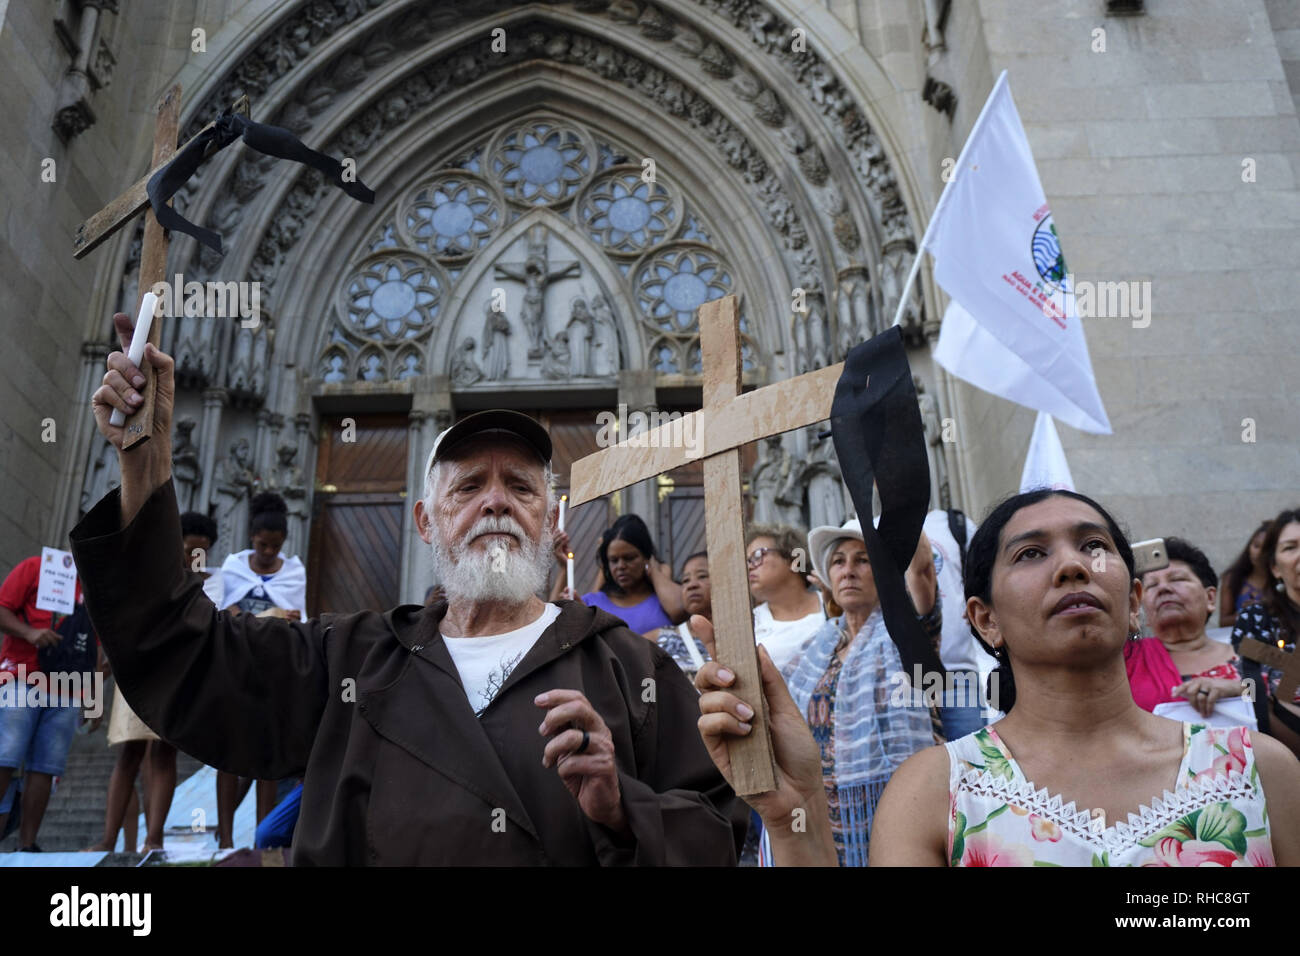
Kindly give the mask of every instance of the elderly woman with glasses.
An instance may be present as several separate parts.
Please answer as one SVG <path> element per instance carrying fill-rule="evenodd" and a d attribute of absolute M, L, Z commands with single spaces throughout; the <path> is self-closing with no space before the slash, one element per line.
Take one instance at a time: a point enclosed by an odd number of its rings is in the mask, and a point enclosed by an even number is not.
<path fill-rule="evenodd" d="M 756 525 L 749 528 L 746 550 L 747 576 L 751 595 L 757 603 L 754 612 L 755 641 L 764 645 L 778 667 L 783 667 L 797 654 L 803 644 L 821 629 L 827 617 L 818 592 L 809 588 L 808 574 L 807 544 L 803 535 L 792 527 L 781 525 Z"/>

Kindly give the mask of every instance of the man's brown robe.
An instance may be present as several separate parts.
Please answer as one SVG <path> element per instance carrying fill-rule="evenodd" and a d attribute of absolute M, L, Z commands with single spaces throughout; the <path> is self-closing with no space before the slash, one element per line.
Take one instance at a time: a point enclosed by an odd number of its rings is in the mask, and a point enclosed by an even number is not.
<path fill-rule="evenodd" d="M 222 770 L 266 780 L 306 774 L 292 858 L 301 865 L 734 864 L 746 831 L 747 811 L 711 763 L 697 730 L 698 695 L 669 656 L 608 613 L 568 601 L 479 717 L 474 715 L 437 627 L 447 606 L 401 606 L 386 613 L 328 614 L 303 623 L 219 612 L 202 592 L 202 576 L 178 566 L 180 526 L 173 484 L 160 485 L 127 528 L 120 529 L 120 492 L 109 493 L 76 527 L 70 536 L 89 611 L 128 703 L 147 724 L 182 751 Z M 542 709 L 532 702 L 537 694 L 559 687 L 583 692 L 612 732 L 629 835 L 619 835 L 588 820 L 553 768 L 543 768 Z"/>

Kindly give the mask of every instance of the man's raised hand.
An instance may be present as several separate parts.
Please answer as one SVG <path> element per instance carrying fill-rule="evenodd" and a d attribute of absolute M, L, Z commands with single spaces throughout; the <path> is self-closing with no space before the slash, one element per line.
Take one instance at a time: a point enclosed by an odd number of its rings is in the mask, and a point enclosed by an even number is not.
<path fill-rule="evenodd" d="M 107 357 L 108 371 L 91 399 L 98 429 L 118 451 L 121 476 L 120 513 L 123 528 L 130 523 L 155 489 L 171 478 L 171 425 L 175 391 L 173 359 L 151 344 L 146 346 L 145 359 L 154 371 L 154 407 L 150 439 L 123 451 L 126 427 L 111 424 L 110 419 L 115 408 L 128 416 L 142 405 L 143 372 L 129 361 L 127 354 L 135 324 L 127 314 L 116 313 L 113 322 L 122 348 Z"/>
<path fill-rule="evenodd" d="M 121 349 L 110 354 L 107 359 L 108 370 L 91 399 L 98 430 L 120 451 L 126 434 L 124 427 L 110 424 L 111 413 L 116 409 L 129 416 L 140 408 L 144 400 L 143 389 L 146 380 L 140 369 L 131 363 L 127 355 L 134 329 L 134 321 L 125 313 L 116 313 L 113 318 Z M 167 457 L 170 458 L 170 433 L 174 394 L 174 360 L 151 344 L 146 346 L 145 359 L 152 367 L 156 378 L 152 441 L 161 437 L 167 445 Z"/>

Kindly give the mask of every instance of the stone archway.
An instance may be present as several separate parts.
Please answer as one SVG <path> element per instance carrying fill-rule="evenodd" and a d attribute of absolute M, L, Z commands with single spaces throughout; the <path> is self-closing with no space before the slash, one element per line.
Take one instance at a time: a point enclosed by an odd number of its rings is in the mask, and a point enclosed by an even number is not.
<path fill-rule="evenodd" d="M 791 50 L 792 21 L 758 0 L 635 2 L 417 4 L 396 0 L 371 6 L 349 2 L 303 4 L 262 19 L 268 29 L 223 76 L 209 78 L 186 122 L 194 128 L 240 89 L 253 94 L 258 117 L 286 126 L 317 148 L 354 159 L 367 182 L 389 198 L 431 173 L 430 153 L 450 155 L 488 128 L 482 116 L 510 117 L 545 108 L 619 134 L 623 143 L 654 142 L 646 151 L 693 157 L 672 175 L 700 200 L 705 217 L 727 225 L 734 247 L 724 250 L 752 299 L 765 304 L 755 317 L 756 366 L 769 381 L 835 361 L 848 345 L 875 331 L 893 313 L 903 277 L 912 261 L 915 235 L 885 141 L 868 118 L 876 112 L 853 96 L 841 73 L 871 71 L 870 64 L 841 62 L 831 33 L 810 36 L 807 51 Z M 354 264 L 357 243 L 378 228 L 379 211 L 360 209 L 309 174 L 285 168 L 252 154 L 228 150 L 205 167 L 178 199 L 190 217 L 223 231 L 232 251 L 220 261 L 183 238 L 174 244 L 172 266 L 191 278 L 245 276 L 263 284 L 265 302 L 278 318 L 261 347 L 279 373 L 247 401 L 257 420 L 253 443 L 260 458 L 272 452 L 289 421 L 296 430 L 298 465 L 310 469 L 310 411 L 301 398 L 321 359 L 321 276 L 339 276 Z M 205 398 L 199 440 L 207 451 L 203 474 L 213 473 L 213 449 L 229 440 L 228 391 L 234 335 L 209 323 L 207 340 L 178 324 L 163 343 L 195 356 L 190 387 Z M 928 327 L 919 292 L 905 311 L 905 332 L 918 344 Z M 478 305 L 464 293 L 430 358 L 445 359 L 461 307 Z M 809 435 L 791 436 L 785 452 L 796 460 L 810 458 Z M 781 314 L 796 288 L 803 290 L 807 312 Z M 388 369 L 415 371 L 409 351 L 387 358 Z M 504 52 L 491 49 L 491 30 L 500 27 L 508 39 Z M 636 306 L 630 294 L 617 310 L 620 321 Z M 449 378 L 450 363 L 422 371 Z M 687 346 L 681 383 L 691 381 Z"/>

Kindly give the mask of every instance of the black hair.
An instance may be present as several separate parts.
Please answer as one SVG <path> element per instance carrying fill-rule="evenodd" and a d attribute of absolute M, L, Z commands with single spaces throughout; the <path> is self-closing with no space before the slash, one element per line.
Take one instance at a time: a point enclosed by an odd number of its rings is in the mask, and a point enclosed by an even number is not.
<path fill-rule="evenodd" d="M 209 547 L 216 545 L 218 534 L 218 526 L 215 520 L 208 515 L 195 511 L 188 511 L 180 515 L 182 538 L 193 535 L 208 538 Z"/>
<path fill-rule="evenodd" d="M 261 531 L 279 532 L 287 535 L 287 505 L 281 496 L 273 492 L 261 492 L 253 497 L 250 504 L 250 537 Z"/>
<path fill-rule="evenodd" d="M 1164 538 L 1167 557 L 1171 562 L 1177 560 L 1186 563 L 1193 571 L 1206 589 L 1218 587 L 1218 578 L 1207 556 L 1199 549 L 1184 539 L 1176 537 Z"/>
<path fill-rule="evenodd" d="M 708 556 L 707 550 L 699 550 L 687 556 L 682 563 L 679 578 L 684 574 L 686 565 L 698 558 L 703 558 L 707 560 Z"/>
<path fill-rule="evenodd" d="M 622 594 L 622 590 L 613 579 L 608 560 L 608 548 L 614 541 L 623 540 L 630 544 L 648 558 L 658 558 L 648 527 L 637 514 L 627 514 L 618 518 L 602 535 L 598 551 L 598 560 L 602 573 L 602 589 L 605 593 Z"/>
<path fill-rule="evenodd" d="M 1068 497 L 1088 505 L 1102 517 L 1121 557 L 1128 569 L 1130 579 L 1136 577 L 1136 565 L 1128 538 L 1115 519 L 1098 503 L 1086 495 L 1061 489 L 1041 488 L 1011 496 L 996 505 L 980 525 L 969 546 L 963 566 L 964 598 L 978 597 L 987 604 L 991 603 L 991 578 L 1003 528 L 1019 510 L 1054 496 Z M 1005 651 L 1000 655 L 984 640 L 972 621 L 970 630 L 983 649 L 998 660 L 998 668 L 989 676 L 990 692 L 995 681 L 999 692 L 997 699 L 1002 711 L 1009 712 L 1015 701 L 1015 686 L 1009 656 Z M 988 699 L 995 699 L 991 692 Z"/>
<path fill-rule="evenodd" d="M 1229 595 L 1229 606 L 1234 608 L 1245 582 L 1255 568 L 1250 557 L 1250 545 L 1257 535 L 1266 534 L 1272 524 L 1272 520 L 1264 520 L 1246 540 L 1245 546 L 1237 557 L 1229 566 L 1223 574 L 1223 590 Z M 1262 549 L 1259 560 L 1264 561 Z"/>
<path fill-rule="evenodd" d="M 1271 523 L 1262 546 L 1261 557 L 1268 571 L 1268 581 L 1262 602 L 1278 625 L 1279 635 L 1295 641 L 1300 635 L 1300 612 L 1279 586 L 1282 582 L 1274 574 L 1272 569 L 1278 540 L 1285 527 L 1292 523 L 1300 523 L 1300 508 L 1283 510 Z"/>

